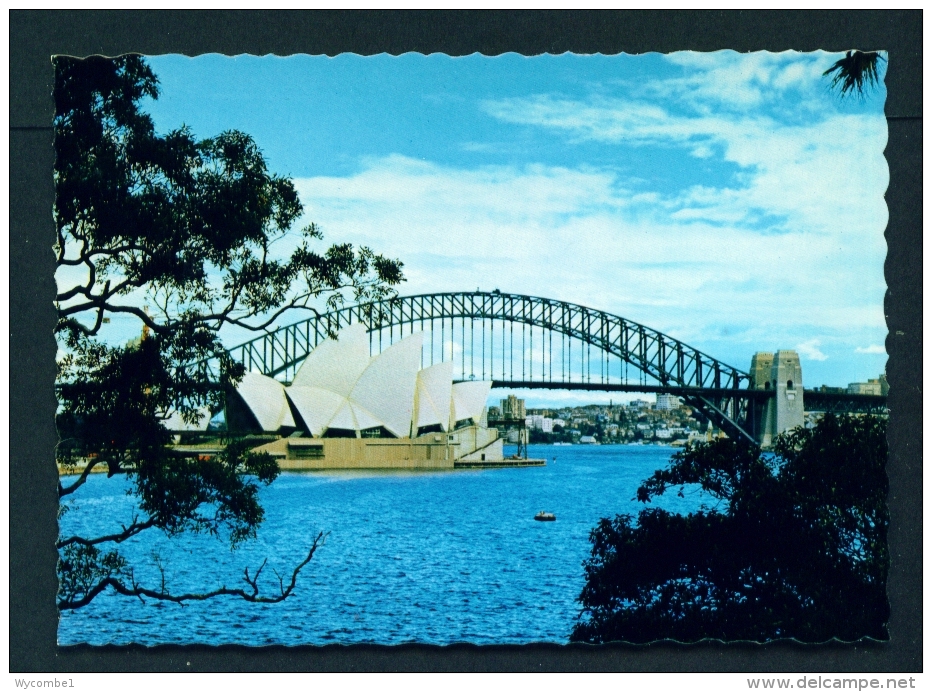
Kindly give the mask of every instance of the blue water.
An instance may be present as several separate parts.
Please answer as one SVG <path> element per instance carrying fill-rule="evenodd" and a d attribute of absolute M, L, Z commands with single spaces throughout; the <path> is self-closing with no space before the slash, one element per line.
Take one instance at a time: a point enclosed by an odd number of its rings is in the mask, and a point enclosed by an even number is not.
<path fill-rule="evenodd" d="M 261 592 L 271 594 L 279 587 L 272 569 L 289 576 L 319 530 L 330 532 L 325 543 L 300 575 L 295 595 L 280 604 L 251 604 L 228 596 L 184 605 L 139 600 L 106 593 L 81 610 L 62 613 L 59 629 L 60 644 L 161 643 L 321 644 L 336 643 L 497 643 L 566 642 L 579 611 L 578 596 L 584 583 L 582 563 L 589 553 L 588 534 L 601 517 L 637 512 L 643 506 L 633 500 L 637 486 L 656 469 L 665 466 L 674 449 L 654 446 L 531 446 L 530 456 L 548 460 L 545 467 L 434 472 L 333 472 L 285 473 L 261 493 L 267 516 L 257 540 L 234 551 L 216 538 L 186 535 L 169 540 L 159 533 L 144 533 L 118 547 L 137 567 L 137 580 L 158 589 L 157 555 L 165 570 L 167 587 L 173 592 L 242 586 L 242 570 L 248 566 L 251 572 L 268 557 Z M 61 520 L 62 534 L 100 535 L 132 520 L 134 505 L 124 478 L 93 475 Z M 697 506 L 697 495 L 670 496 L 655 505 L 682 512 Z M 541 509 L 557 514 L 557 522 L 535 522 L 532 516 Z"/>

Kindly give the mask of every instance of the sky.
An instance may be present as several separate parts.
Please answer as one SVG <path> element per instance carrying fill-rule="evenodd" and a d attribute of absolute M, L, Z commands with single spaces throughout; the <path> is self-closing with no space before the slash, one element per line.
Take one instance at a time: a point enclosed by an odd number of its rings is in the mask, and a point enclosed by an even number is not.
<path fill-rule="evenodd" d="M 754 352 L 790 348 L 800 352 L 805 386 L 839 386 L 877 376 L 885 367 L 884 277 L 887 169 L 883 153 L 887 137 L 882 83 L 863 98 L 838 96 L 822 73 L 841 56 L 825 53 L 739 53 L 723 52 L 602 56 L 387 56 L 155 56 L 148 59 L 161 84 L 161 97 L 145 104 L 162 133 L 186 124 L 200 138 L 237 128 L 253 136 L 274 172 L 292 177 L 305 207 L 305 221 L 319 224 L 327 241 L 361 244 L 404 262 L 407 281 L 398 289 L 402 295 L 481 288 L 554 298 L 597 308 L 652 327 L 745 371 Z M 580 399 L 578 393 L 548 393 L 550 403 Z"/>

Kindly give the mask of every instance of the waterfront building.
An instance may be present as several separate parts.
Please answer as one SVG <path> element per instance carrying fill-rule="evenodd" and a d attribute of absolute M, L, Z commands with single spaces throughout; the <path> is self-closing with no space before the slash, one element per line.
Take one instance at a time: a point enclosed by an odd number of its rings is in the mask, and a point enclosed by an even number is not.
<path fill-rule="evenodd" d="M 411 334 L 375 356 L 369 356 L 369 336 L 364 326 L 352 325 L 318 345 L 303 362 L 289 386 L 259 373 L 248 373 L 227 398 L 226 416 L 229 429 L 240 432 L 261 432 L 279 435 L 279 439 L 256 449 L 276 456 L 282 468 L 452 468 L 456 460 L 501 461 L 502 443 L 496 430 L 485 428 L 485 403 L 492 384 L 488 381 L 453 382 L 453 362 L 444 362 L 420 369 L 423 333 Z"/>

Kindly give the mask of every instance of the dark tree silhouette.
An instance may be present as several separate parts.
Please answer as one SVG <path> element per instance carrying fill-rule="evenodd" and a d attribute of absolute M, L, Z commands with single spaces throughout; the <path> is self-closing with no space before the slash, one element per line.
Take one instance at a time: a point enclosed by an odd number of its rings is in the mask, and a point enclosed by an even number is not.
<path fill-rule="evenodd" d="M 797 429 L 779 436 L 770 454 L 741 441 L 722 439 L 692 447 L 674 455 L 668 468 L 657 472 L 638 488 L 638 500 L 648 502 L 674 488 L 699 487 L 720 503 L 718 508 L 680 515 L 657 509 L 643 509 L 636 518 L 626 515 L 604 520 L 591 532 L 592 555 L 585 564 L 586 584 L 580 597 L 583 608 L 571 638 L 575 641 L 599 642 L 622 641 L 643 643 L 667 638 L 685 642 L 706 639 L 767 641 L 786 637 L 816 643 L 835 638 L 849 642 L 864 637 L 885 639 L 889 610 L 885 590 L 888 561 L 886 537 L 888 527 L 885 420 L 873 417 L 837 417 L 827 414 L 814 429 Z"/>
<path fill-rule="evenodd" d="M 879 70 L 881 62 L 885 61 L 884 56 L 877 52 L 864 52 L 855 50 L 847 52 L 845 57 L 838 60 L 830 68 L 823 72 L 823 76 L 832 76 L 830 87 L 838 90 L 841 96 L 853 94 L 863 97 L 867 88 L 872 88 L 879 82 L 880 76 Z"/>
<path fill-rule="evenodd" d="M 228 357 L 218 335 L 225 324 L 262 331 L 287 310 L 339 306 L 348 296 L 361 301 L 389 296 L 402 278 L 401 263 L 344 243 L 316 252 L 312 245 L 323 237 L 313 224 L 296 233 L 293 251 L 276 254 L 276 242 L 285 240 L 303 211 L 292 181 L 269 172 L 260 150 L 248 135 L 233 130 L 198 141 L 186 127 L 160 135 L 140 103 L 159 94 L 156 76 L 139 55 L 114 58 L 55 58 L 55 203 L 58 323 L 55 331 L 63 355 L 58 362 L 59 432 L 58 462 L 75 467 L 86 461 L 82 475 L 58 489 L 61 499 L 79 491 L 95 468 L 105 464 L 109 475 L 127 473 L 141 515 L 107 535 L 62 537 L 59 542 L 60 609 L 83 607 L 107 588 L 120 593 L 178 602 L 231 594 L 250 601 L 275 602 L 292 594 L 298 574 L 322 542 L 322 534 L 310 541 L 307 556 L 271 597 L 259 595 L 259 571 L 245 574 L 246 588 L 174 595 L 162 584 L 157 590 L 143 586 L 115 546 L 147 530 L 160 530 L 171 536 L 187 531 L 222 536 L 233 546 L 254 537 L 263 517 L 258 488 L 275 480 L 279 468 L 269 456 L 252 454 L 244 443 L 234 443 L 213 459 L 198 460 L 172 453 L 164 420 L 174 411 L 189 423 L 222 406 L 224 390 L 240 380 L 245 368 Z M 107 345 L 100 337 L 102 327 L 114 313 L 136 318 L 143 338 L 124 346 Z M 219 362 L 218 372 L 211 376 L 190 364 L 210 357 Z"/>

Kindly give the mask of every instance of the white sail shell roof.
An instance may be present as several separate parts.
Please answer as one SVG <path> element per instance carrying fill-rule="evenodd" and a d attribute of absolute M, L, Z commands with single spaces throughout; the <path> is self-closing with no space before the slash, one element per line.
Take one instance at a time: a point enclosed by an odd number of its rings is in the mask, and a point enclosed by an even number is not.
<path fill-rule="evenodd" d="M 346 327 L 337 334 L 337 339 L 329 338 L 317 345 L 297 371 L 291 383 L 291 387 L 317 387 L 348 397 L 362 374 L 369 365 L 371 360 L 369 353 L 369 336 L 364 325 L 354 324 Z"/>
<path fill-rule="evenodd" d="M 208 427 L 211 417 L 209 409 L 200 407 L 197 411 L 199 416 L 198 423 L 194 424 L 185 422 L 180 412 L 176 410 L 171 410 L 166 420 L 164 420 L 163 424 L 167 430 L 175 432 L 196 431 L 206 431 Z"/>
<path fill-rule="evenodd" d="M 328 425 L 329 428 L 351 430 L 359 431 L 365 429 L 379 427 L 383 422 L 377 418 L 360 405 L 355 403 L 351 400 L 347 398 L 342 404 Z"/>
<path fill-rule="evenodd" d="M 447 361 L 429 367 L 419 371 L 417 375 L 417 383 L 415 399 L 415 414 L 414 429 L 439 424 L 444 432 L 449 429 L 451 409 L 453 362 Z"/>
<path fill-rule="evenodd" d="M 277 380 L 255 373 L 248 373 L 237 387 L 237 391 L 265 431 L 278 431 L 282 426 L 297 427 L 289 401 L 311 434 L 318 437 L 330 429 L 352 430 L 359 436 L 361 430 L 382 427 L 397 437 L 407 437 L 422 427 L 438 425 L 446 432 L 457 422 L 472 419 L 478 423 L 482 416 L 492 383 L 488 381 L 472 381 L 452 384 L 453 362 L 440 363 L 421 370 L 423 333 L 409 335 L 373 358 L 369 356 L 370 337 L 364 326 L 356 324 L 345 328 L 333 339 L 326 339 L 312 351 L 297 372 L 291 386 L 285 387 Z"/>
<path fill-rule="evenodd" d="M 320 436 L 327 428 L 345 401 L 345 397 L 329 390 L 318 387 L 300 387 L 290 386 L 285 391 L 308 430 L 315 436 Z"/>
<path fill-rule="evenodd" d="M 378 355 L 360 377 L 350 396 L 351 403 L 370 413 L 379 421 L 376 425 L 381 425 L 398 437 L 409 436 L 413 413 L 414 397 L 424 335 L 419 332 L 403 339 Z M 360 424 L 360 428 L 374 426 Z"/>
<path fill-rule="evenodd" d="M 481 417 L 492 385 L 492 381 L 469 381 L 452 384 L 452 400 L 453 420 L 457 422 L 471 418 L 477 423 Z"/>
<path fill-rule="evenodd" d="M 368 357 L 369 341 L 365 328 L 355 325 L 340 332 L 336 341 L 327 339 L 314 350 L 299 370 L 292 385 L 287 388 L 287 394 L 312 434 L 318 436 L 330 428 L 358 431 L 381 426 L 399 438 L 409 435 L 413 413 L 414 397 L 423 337 L 419 332 L 395 344 L 376 357 Z"/>
<path fill-rule="evenodd" d="M 295 423 L 285 396 L 285 388 L 283 384 L 272 378 L 257 373 L 247 372 L 237 386 L 236 390 L 255 417 L 263 431 L 277 431 L 283 426 L 294 427 Z"/>

